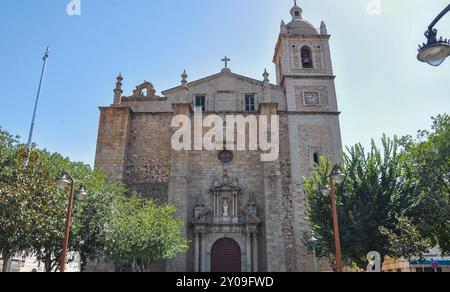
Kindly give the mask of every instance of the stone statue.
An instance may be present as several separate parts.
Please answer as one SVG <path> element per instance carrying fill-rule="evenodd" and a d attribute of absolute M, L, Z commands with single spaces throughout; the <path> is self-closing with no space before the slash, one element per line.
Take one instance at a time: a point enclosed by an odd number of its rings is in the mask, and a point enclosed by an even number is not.
<path fill-rule="evenodd" d="M 224 213 L 223 214 L 224 217 L 228 217 L 229 216 L 228 211 L 229 207 L 228 202 L 226 199 L 223 204 Z"/>

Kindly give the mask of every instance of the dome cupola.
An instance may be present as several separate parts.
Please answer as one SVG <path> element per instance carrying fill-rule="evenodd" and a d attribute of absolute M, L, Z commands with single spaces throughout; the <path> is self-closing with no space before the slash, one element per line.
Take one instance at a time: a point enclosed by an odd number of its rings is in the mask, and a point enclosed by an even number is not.
<path fill-rule="evenodd" d="M 286 25 L 284 25 L 284 21 L 281 25 L 281 34 L 290 34 L 311 35 L 317 35 L 319 34 L 316 28 L 309 22 L 303 19 L 302 14 L 302 8 L 297 5 L 297 1 L 294 0 L 294 5 L 290 12 L 292 16 L 292 21 Z"/>
<path fill-rule="evenodd" d="M 294 1 L 294 8 L 293 6 L 290 12 L 292 16 L 292 20 L 302 19 L 302 9 L 297 5 L 297 1 L 295 0 Z"/>

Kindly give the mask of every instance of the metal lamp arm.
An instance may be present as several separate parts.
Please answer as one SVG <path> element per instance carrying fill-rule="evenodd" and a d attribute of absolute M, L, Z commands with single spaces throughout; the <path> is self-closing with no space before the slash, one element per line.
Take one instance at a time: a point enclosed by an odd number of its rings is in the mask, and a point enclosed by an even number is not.
<path fill-rule="evenodd" d="M 450 12 L 450 3 L 433 21 L 429 26 L 428 29 L 431 31 L 434 27 L 443 17 L 444 16 L 449 12 Z"/>

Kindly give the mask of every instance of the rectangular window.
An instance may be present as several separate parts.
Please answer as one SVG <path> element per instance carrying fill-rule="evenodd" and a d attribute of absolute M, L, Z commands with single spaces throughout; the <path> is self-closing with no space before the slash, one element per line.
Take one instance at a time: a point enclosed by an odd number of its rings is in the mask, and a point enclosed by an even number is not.
<path fill-rule="evenodd" d="M 206 110 L 206 97 L 204 96 L 196 96 L 195 99 L 195 107 L 197 108 L 201 108 L 202 112 L 205 112 Z"/>
<path fill-rule="evenodd" d="M 323 157 L 323 152 L 321 147 L 310 147 L 310 156 L 311 169 L 316 169 L 316 166 L 320 166 L 321 160 L 322 155 Z"/>
<path fill-rule="evenodd" d="M 245 111 L 248 112 L 252 112 L 256 111 L 255 95 L 246 95 L 245 98 Z"/>

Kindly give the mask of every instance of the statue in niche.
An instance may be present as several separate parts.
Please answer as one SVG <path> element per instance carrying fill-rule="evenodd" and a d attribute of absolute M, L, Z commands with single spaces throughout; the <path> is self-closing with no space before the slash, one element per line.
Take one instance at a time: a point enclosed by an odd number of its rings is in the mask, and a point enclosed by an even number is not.
<path fill-rule="evenodd" d="M 224 200 L 223 207 L 224 210 L 223 215 L 225 217 L 229 217 L 229 213 L 228 212 L 229 208 L 228 201 L 226 200 Z"/>

